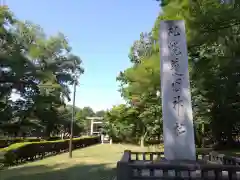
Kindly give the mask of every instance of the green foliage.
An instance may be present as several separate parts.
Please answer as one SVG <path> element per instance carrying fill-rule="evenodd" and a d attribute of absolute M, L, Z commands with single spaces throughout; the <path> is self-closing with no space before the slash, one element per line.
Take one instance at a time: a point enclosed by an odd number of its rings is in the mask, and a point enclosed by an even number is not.
<path fill-rule="evenodd" d="M 30 144 L 40 144 L 45 143 L 43 144 L 54 143 L 58 143 L 65 142 L 69 141 L 69 139 L 66 139 L 62 140 L 49 141 L 33 142 L 23 142 L 15 143 L 5 148 L 2 148 L 1 151 L 6 151 L 4 152 L 15 150 L 22 147 L 26 146 Z M 73 141 L 76 141 L 81 139 L 96 138 L 98 137 L 93 136 L 89 137 L 83 136 L 84 137 L 74 138 L 73 137 Z"/>
<path fill-rule="evenodd" d="M 42 159 L 45 155 L 50 154 L 58 153 L 66 151 L 68 148 L 69 143 L 69 139 L 67 140 L 48 141 L 34 142 L 25 142 L 12 144 L 12 145 L 1 150 L 1 152 L 4 152 L 4 161 L 5 165 L 11 165 L 16 164 L 20 161 L 18 160 L 24 161 L 22 160 L 34 159 L 38 157 L 36 156 L 41 156 Z M 89 137 L 73 138 L 73 147 L 74 149 L 84 147 L 91 145 L 96 144 L 100 142 L 100 138 L 98 137 L 93 136 Z"/>
<path fill-rule="evenodd" d="M 135 109 L 127 107 L 126 105 L 122 104 L 123 105 L 115 106 L 113 107 L 111 111 L 107 112 L 104 119 L 105 121 L 105 125 L 104 130 L 105 128 L 105 133 L 109 134 L 113 139 L 115 141 L 119 141 L 124 140 L 130 142 L 132 137 L 136 136 L 135 131 L 134 133 L 133 128 L 137 128 L 137 112 Z"/>
<path fill-rule="evenodd" d="M 5 133 L 5 135 L 12 136 L 31 134 L 38 131 L 40 135 L 48 137 L 53 134 L 57 134 L 63 130 L 69 132 L 70 120 L 62 115 L 67 113 L 65 107 L 66 99 L 70 102 L 70 92 L 69 85 L 72 85 L 84 71 L 82 67 L 82 62 L 80 58 L 72 53 L 68 42 L 63 34 L 59 33 L 54 36 L 47 37 L 42 28 L 39 26 L 27 21 L 23 22 L 15 18 L 6 7 L 0 7 L 0 33 L 1 43 L 0 54 L 0 62 L 1 66 L 0 71 L 0 117 L 0 132 Z M 13 92 L 18 94 L 21 97 L 15 101 L 10 100 Z M 82 131 L 78 128 L 78 134 Z"/>
<path fill-rule="evenodd" d="M 43 139 L 35 138 L 17 138 L 11 139 L 5 138 L 7 139 L 0 139 L 0 148 L 4 148 L 12 144 L 20 142 L 37 142 L 42 140 Z"/>
<path fill-rule="evenodd" d="M 116 110 L 116 106 L 107 113 L 109 126 L 113 131 L 118 127 L 124 126 L 128 131 L 133 132 L 136 125 L 136 121 L 141 125 L 138 132 L 142 138 L 155 138 L 155 133 L 161 136 L 162 132 L 161 97 L 156 96 L 156 92 L 160 92 L 160 67 L 159 44 L 159 28 L 161 20 L 174 20 L 185 19 L 189 56 L 189 66 L 192 96 L 192 101 L 196 134 L 196 141 L 200 147 L 203 145 L 203 138 L 215 143 L 227 143 L 231 144 L 235 138 L 239 137 L 240 129 L 240 95 L 239 97 L 240 88 L 239 67 L 240 69 L 239 52 L 239 43 L 240 17 L 239 2 L 232 4 L 223 4 L 215 0 L 198 0 L 194 1 L 184 0 L 161 0 L 162 11 L 158 16 L 151 32 L 147 33 L 141 33 L 139 40 L 135 41 L 130 49 L 129 58 L 133 65 L 120 73 L 117 79 L 120 83 L 120 91 L 128 106 L 122 110 L 118 110 L 119 115 L 115 118 Z M 135 109 L 135 119 L 127 120 L 126 115 L 129 109 Z M 205 124 L 203 129 L 201 124 Z"/>
<path fill-rule="evenodd" d="M 106 112 L 103 110 L 99 110 L 101 111 L 97 111 L 95 114 L 95 116 L 100 117 L 104 117 Z"/>
<path fill-rule="evenodd" d="M 143 145 L 144 142 L 158 139 L 158 143 L 160 143 L 158 131 L 159 133 L 159 128 L 161 128 L 161 124 L 159 120 L 157 119 L 158 113 L 158 106 L 152 106 L 148 108 L 144 109 L 145 110 L 141 113 L 137 107 L 133 107 L 125 105 L 126 104 L 122 104 L 118 106 L 114 106 L 111 110 L 107 112 L 104 118 L 105 124 L 104 123 L 105 127 L 104 126 L 105 133 L 109 134 L 112 138 L 114 142 L 121 142 L 139 144 Z"/>
<path fill-rule="evenodd" d="M 120 83 L 120 91 L 122 96 L 126 101 L 129 106 L 128 109 L 134 109 L 135 113 L 135 120 L 132 119 L 129 124 L 125 123 L 126 127 L 130 128 L 134 135 L 133 138 L 137 141 L 139 141 L 141 145 L 148 139 L 152 139 L 160 141 L 160 131 L 162 126 L 161 111 L 160 99 L 157 93 L 160 92 L 160 75 L 159 46 L 157 43 L 157 39 L 153 31 L 149 33 L 140 33 L 140 40 L 134 42 L 132 48 L 131 46 L 130 51 L 129 58 L 133 65 L 120 73 L 117 79 Z M 132 127 L 131 124 L 135 124 Z M 123 114 L 129 114 L 127 113 L 122 113 Z"/>
<path fill-rule="evenodd" d="M 83 108 L 78 110 L 76 113 L 76 121 L 79 126 L 83 129 L 83 133 L 86 134 L 90 134 L 91 121 L 86 118 L 89 117 L 103 117 L 105 115 L 105 111 L 104 110 L 95 112 L 93 110 L 91 107 L 83 107 Z"/>

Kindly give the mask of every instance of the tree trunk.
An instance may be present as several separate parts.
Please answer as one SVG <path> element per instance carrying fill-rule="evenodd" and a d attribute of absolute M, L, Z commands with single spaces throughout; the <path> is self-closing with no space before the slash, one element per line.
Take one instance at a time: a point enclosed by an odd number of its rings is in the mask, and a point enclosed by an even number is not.
<path fill-rule="evenodd" d="M 48 139 L 51 135 L 51 130 L 54 129 L 50 126 L 52 125 L 47 125 L 46 129 L 45 130 L 45 139 Z"/>
<path fill-rule="evenodd" d="M 62 141 L 64 138 L 64 132 L 61 132 L 60 134 L 61 136 Z"/>
<path fill-rule="evenodd" d="M 140 142 L 140 146 L 143 147 L 144 147 L 144 144 L 145 138 L 147 134 L 147 132 L 144 132 L 146 133 L 142 136 L 141 137 Z"/>

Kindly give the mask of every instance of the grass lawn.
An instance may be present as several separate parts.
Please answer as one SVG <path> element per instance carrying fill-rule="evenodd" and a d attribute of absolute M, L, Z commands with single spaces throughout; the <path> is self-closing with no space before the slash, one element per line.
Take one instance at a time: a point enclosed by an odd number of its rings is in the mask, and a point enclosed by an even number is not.
<path fill-rule="evenodd" d="M 73 151 L 73 158 L 71 159 L 68 158 L 68 153 L 61 154 L 56 156 L 46 158 L 42 160 L 36 161 L 2 170 L 0 170 L 0 180 L 18 180 L 16 179 L 25 180 L 88 180 L 113 180 L 115 177 L 116 163 L 121 157 L 124 150 L 127 149 L 134 151 L 161 151 L 160 148 L 141 148 L 137 146 L 114 144 L 112 145 L 106 144 L 102 145 L 97 145 Z M 219 152 L 222 153 L 234 155 L 239 155 L 240 157 L 240 152 L 229 151 Z"/>
<path fill-rule="evenodd" d="M 136 146 L 115 144 L 113 145 L 106 144 L 102 145 L 97 145 L 82 149 L 73 151 L 73 158 L 71 159 L 68 158 L 68 153 L 61 154 L 56 156 L 33 162 L 6 169 L 0 171 L 0 180 L 15 180 L 19 179 L 24 180 L 88 180 L 114 180 L 115 175 L 116 162 L 121 159 L 122 153 L 125 149 L 136 151 L 153 151 L 153 148 L 141 148 Z"/>

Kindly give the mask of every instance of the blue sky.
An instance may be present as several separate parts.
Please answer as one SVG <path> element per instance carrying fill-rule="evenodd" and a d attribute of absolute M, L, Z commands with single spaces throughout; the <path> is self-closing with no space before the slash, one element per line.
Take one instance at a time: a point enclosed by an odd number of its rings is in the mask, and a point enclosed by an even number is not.
<path fill-rule="evenodd" d="M 6 3 L 18 18 L 22 20 L 29 20 L 41 26 L 47 34 L 52 35 L 58 32 L 64 33 L 73 49 L 73 53 L 81 57 L 83 61 L 83 65 L 85 72 L 80 78 L 80 85 L 77 89 L 76 96 L 76 105 L 79 107 L 89 106 L 96 110 L 106 109 L 123 102 L 118 91 L 118 84 L 116 81 L 116 77 L 120 71 L 129 67 L 130 63 L 128 57 L 129 50 L 134 41 L 139 39 L 140 32 L 150 31 L 159 12 L 160 8 L 155 0 L 77 0 L 20 0 L 5 0 Z"/>

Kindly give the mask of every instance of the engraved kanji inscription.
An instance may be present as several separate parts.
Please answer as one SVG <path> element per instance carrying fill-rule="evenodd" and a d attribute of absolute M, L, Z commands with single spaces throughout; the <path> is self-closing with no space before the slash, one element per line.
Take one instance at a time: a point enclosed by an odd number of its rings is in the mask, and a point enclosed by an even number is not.
<path fill-rule="evenodd" d="M 181 49 L 180 51 L 180 46 L 178 42 L 173 40 L 173 41 L 170 42 L 168 46 L 170 50 L 173 55 L 178 56 L 182 54 Z"/>
<path fill-rule="evenodd" d="M 179 27 L 177 26 L 171 26 L 173 27 L 169 27 L 168 30 L 168 35 L 171 36 L 180 36 L 181 35 L 180 31 L 181 32 Z"/>
<path fill-rule="evenodd" d="M 185 133 L 186 133 L 186 128 L 184 124 L 182 123 L 177 122 L 175 125 L 174 129 L 176 133 L 177 136 L 181 135 Z"/>
<path fill-rule="evenodd" d="M 177 80 L 176 78 L 172 84 L 172 88 L 174 92 L 180 92 L 182 83 L 182 78 L 177 78 Z"/>
<path fill-rule="evenodd" d="M 178 117 L 180 114 L 180 108 L 184 107 L 183 106 L 183 99 L 182 101 L 181 96 L 177 95 L 179 96 L 175 96 L 173 102 L 172 101 L 173 105 L 173 107 L 176 111 L 177 110 Z"/>
<path fill-rule="evenodd" d="M 171 60 L 171 70 L 178 71 L 179 71 L 179 69 L 180 67 L 178 58 Z"/>

